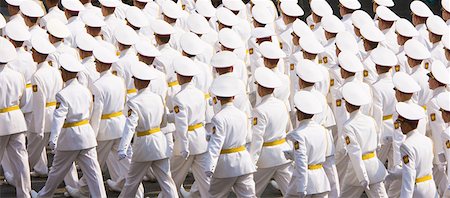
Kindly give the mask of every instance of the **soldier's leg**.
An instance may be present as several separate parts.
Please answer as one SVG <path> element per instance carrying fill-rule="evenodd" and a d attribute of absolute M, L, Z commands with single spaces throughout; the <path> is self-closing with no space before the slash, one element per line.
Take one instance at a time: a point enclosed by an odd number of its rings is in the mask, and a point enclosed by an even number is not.
<path fill-rule="evenodd" d="M 231 191 L 231 189 L 235 183 L 237 179 L 237 177 L 227 178 L 214 178 L 214 175 L 211 179 L 211 184 L 209 190 L 209 195 L 205 197 L 216 198 L 224 198 L 228 197 L 228 196 Z"/>
<path fill-rule="evenodd" d="M 352 186 L 343 184 L 341 191 L 341 197 L 354 198 L 359 198 L 362 194 L 364 192 L 364 188 L 360 186 Z"/>
<path fill-rule="evenodd" d="M 77 169 L 75 165 L 75 162 L 73 161 L 71 166 L 69 167 L 69 171 L 67 173 L 64 178 L 64 182 L 66 186 L 69 186 L 73 188 L 78 188 L 78 184 L 79 182 Z"/>
<path fill-rule="evenodd" d="M 32 132 L 29 132 L 27 136 L 28 143 L 27 144 L 27 151 L 29 155 L 28 159 L 30 168 L 32 168 L 36 166 L 43 156 L 42 155 L 45 151 L 45 145 L 48 143 L 45 140 L 44 134 L 40 135 L 37 134 Z M 34 170 L 39 172 L 40 173 L 46 173 L 49 171 L 44 171 L 42 167 L 41 168 L 42 164 L 40 164 L 37 168 L 41 170 Z"/>
<path fill-rule="evenodd" d="M 210 194 L 208 192 L 209 190 L 210 182 L 210 178 L 206 177 L 205 170 L 207 170 L 206 163 L 207 165 L 207 153 L 203 153 L 203 154 L 196 155 L 194 156 L 194 160 L 192 164 L 192 172 L 195 179 L 198 184 L 198 187 L 201 197 L 206 197 Z"/>
<path fill-rule="evenodd" d="M 396 178 L 390 182 L 390 184 L 386 190 L 387 190 L 388 197 L 393 198 L 399 198 L 400 196 L 401 189 L 402 183 L 401 177 L 397 178 Z"/>
<path fill-rule="evenodd" d="M 125 185 L 124 186 L 121 193 L 120 193 L 119 197 L 135 197 L 137 193 L 138 188 L 142 181 L 142 180 L 146 173 L 147 172 L 142 170 L 146 170 L 151 166 L 152 162 L 131 162 L 129 169 L 129 171 L 126 177 Z"/>
<path fill-rule="evenodd" d="M 44 173 L 44 174 L 48 175 L 48 163 L 46 145 L 47 145 L 49 141 L 50 133 L 44 133 L 43 147 L 40 157 L 37 163 L 33 168 L 36 171 L 40 173 Z M 31 165 L 30 168 L 31 170 Z"/>
<path fill-rule="evenodd" d="M 289 184 L 288 187 L 286 194 L 283 196 L 286 198 L 297 198 L 299 197 L 299 193 L 297 192 L 298 186 L 298 181 L 299 183 L 298 179 L 300 179 L 294 175 L 293 175 Z"/>
<path fill-rule="evenodd" d="M 275 173 L 276 169 L 276 167 L 271 167 L 273 168 L 258 168 L 256 172 L 253 175 L 255 183 L 255 185 L 256 193 L 257 197 L 261 197 L 261 196 Z"/>
<path fill-rule="evenodd" d="M 384 182 L 380 182 L 373 184 L 369 185 L 370 189 L 371 190 L 365 190 L 366 193 L 369 198 L 388 198 L 385 187 Z"/>
<path fill-rule="evenodd" d="M 95 147 L 92 148 L 81 150 L 77 158 L 79 164 L 81 168 L 89 188 L 89 191 L 92 197 L 97 197 L 101 198 L 106 197 L 106 194 L 104 186 L 103 181 L 101 170 L 98 161 L 97 153 Z"/>
<path fill-rule="evenodd" d="M 73 163 L 77 157 L 79 151 L 55 151 L 55 153 L 52 166 L 48 175 L 48 178 L 46 182 L 44 187 L 39 191 L 38 196 L 39 197 L 53 197 L 54 192 L 65 176 L 66 176 L 73 165 Z"/>
<path fill-rule="evenodd" d="M 6 147 L 7 143 L 4 143 L 5 146 L 2 153 L 3 153 L 3 156 L 1 162 L 2 168 L 4 173 L 5 179 L 8 183 L 9 184 L 15 187 L 14 178 L 11 165 L 10 159 L 6 151 Z M 8 136 L 4 138 L 6 139 L 4 140 L 9 140 L 9 136 Z"/>
<path fill-rule="evenodd" d="M 308 198 L 325 198 L 329 197 L 329 193 L 327 192 L 323 193 L 321 193 L 310 195 L 305 196 Z"/>
<path fill-rule="evenodd" d="M 177 198 L 178 196 L 177 189 L 171 175 L 170 170 L 170 166 L 169 159 L 168 158 L 164 159 L 155 161 L 151 164 L 152 169 L 161 189 L 161 194 L 160 192 L 161 197 L 166 197 Z"/>
<path fill-rule="evenodd" d="M 340 185 L 337 170 L 336 168 L 334 156 L 329 156 L 331 157 L 327 157 L 325 162 L 323 165 L 324 170 L 329 180 L 331 189 L 328 195 L 331 197 L 336 198 L 334 197 L 339 197 L 340 193 Z"/>
<path fill-rule="evenodd" d="M 179 188 L 180 188 L 184 181 L 187 175 L 189 170 L 191 167 L 194 160 L 194 156 L 190 156 L 186 159 L 180 156 L 173 156 L 170 160 L 170 166 L 173 180 L 174 180 L 176 186 L 177 192 Z"/>
<path fill-rule="evenodd" d="M 286 194 L 289 183 L 292 177 L 292 168 L 291 163 L 287 163 L 289 164 L 280 165 L 276 171 L 273 177 L 274 179 L 277 183 L 279 187 L 282 194 L 284 195 Z"/>
<path fill-rule="evenodd" d="M 252 198 L 256 197 L 255 187 L 255 183 L 253 178 L 253 174 L 248 174 L 237 177 L 237 179 L 233 187 L 234 189 L 235 194 L 236 192 L 237 197 L 248 198 Z"/>
<path fill-rule="evenodd" d="M 16 193 L 17 197 L 30 197 L 31 188 L 30 169 L 29 170 L 28 155 L 26 148 L 25 133 L 17 133 L 10 136 L 6 150 L 8 153 L 12 167 L 12 172 L 14 176 L 14 182 L 16 185 Z"/>

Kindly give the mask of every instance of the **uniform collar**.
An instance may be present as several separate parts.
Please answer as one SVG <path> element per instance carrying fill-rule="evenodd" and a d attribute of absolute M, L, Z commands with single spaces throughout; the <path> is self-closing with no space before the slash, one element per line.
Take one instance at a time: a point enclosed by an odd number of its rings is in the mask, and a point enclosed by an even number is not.
<path fill-rule="evenodd" d="M 270 99 L 270 98 L 274 97 L 273 94 L 274 93 L 266 95 L 262 97 L 261 98 L 261 103 L 265 102 L 265 101 Z"/>
<path fill-rule="evenodd" d="M 387 80 L 392 79 L 392 75 L 390 71 L 382 74 L 377 75 L 379 76 L 378 79 L 380 80 L 385 79 L 389 79 Z"/>
<path fill-rule="evenodd" d="M 150 90 L 150 83 L 149 86 L 143 89 L 138 90 L 137 94 L 140 94 L 149 90 Z"/>
<path fill-rule="evenodd" d="M 100 77 L 112 75 L 111 70 L 109 69 L 100 73 Z"/>
<path fill-rule="evenodd" d="M 221 105 L 221 109 L 225 109 L 225 108 L 234 106 L 233 102 L 228 102 L 228 103 Z"/>
<path fill-rule="evenodd" d="M 351 113 L 350 114 L 350 118 L 353 118 L 359 115 L 360 113 L 361 115 L 361 112 L 359 108 L 358 110 L 356 110 Z"/>
<path fill-rule="evenodd" d="M 72 17 L 67 20 L 68 21 L 68 25 L 69 24 L 79 19 L 79 17 L 78 16 L 74 16 Z"/>
<path fill-rule="evenodd" d="M 45 62 L 40 63 L 37 65 L 37 69 L 41 69 L 39 68 L 50 66 L 48 63 L 48 61 L 43 61 Z"/>
<path fill-rule="evenodd" d="M 86 57 L 83 59 L 81 61 L 82 64 L 86 64 L 88 62 L 94 62 L 95 60 L 93 56 L 88 56 L 90 57 Z"/>
<path fill-rule="evenodd" d="M 298 127 L 299 126 L 300 127 L 301 126 L 305 126 L 313 123 L 315 122 L 311 119 L 306 119 L 299 121 Z"/>
<path fill-rule="evenodd" d="M 125 50 L 122 50 L 120 53 L 120 58 L 122 58 L 127 55 L 135 55 L 136 53 L 136 52 L 133 47 L 131 47 Z"/>
<path fill-rule="evenodd" d="M 78 78 L 74 78 L 66 82 L 66 87 L 70 86 L 71 85 L 79 84 L 78 80 L 76 79 Z"/>
<path fill-rule="evenodd" d="M 415 129 L 406 134 L 406 139 L 416 134 L 417 133 L 417 129 Z"/>
<path fill-rule="evenodd" d="M 181 90 L 187 89 L 185 88 L 193 86 L 193 82 L 192 81 L 181 85 L 180 84 Z"/>
<path fill-rule="evenodd" d="M 433 97 L 439 95 L 441 93 L 446 91 L 448 89 L 444 86 L 441 86 L 439 87 L 434 90 L 433 91 Z"/>

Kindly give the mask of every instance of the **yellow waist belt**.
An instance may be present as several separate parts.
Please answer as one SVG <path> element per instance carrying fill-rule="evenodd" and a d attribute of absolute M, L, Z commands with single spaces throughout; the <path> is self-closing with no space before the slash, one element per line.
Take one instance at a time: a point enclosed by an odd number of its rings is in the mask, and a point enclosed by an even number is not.
<path fill-rule="evenodd" d="M 430 180 L 432 180 L 432 176 L 431 175 L 427 175 L 419 178 L 416 178 L 415 182 L 416 184 Z"/>
<path fill-rule="evenodd" d="M 369 153 L 363 154 L 362 157 L 363 160 L 367 160 L 375 157 L 375 152 L 371 152 Z"/>
<path fill-rule="evenodd" d="M 18 110 L 21 108 L 17 105 L 12 106 L 8 107 L 1 109 L 0 108 L 0 113 L 5 113 L 16 110 Z"/>
<path fill-rule="evenodd" d="M 32 84 L 26 84 L 26 88 L 32 88 Z"/>
<path fill-rule="evenodd" d="M 127 95 L 128 94 L 136 93 L 138 91 L 135 89 L 128 89 L 127 91 Z"/>
<path fill-rule="evenodd" d="M 179 83 L 178 81 L 173 81 L 168 83 L 168 87 L 172 87 L 180 84 Z"/>
<path fill-rule="evenodd" d="M 282 139 L 277 140 L 270 142 L 264 142 L 263 145 L 264 147 L 273 146 L 274 146 L 282 144 L 286 142 L 286 139 L 284 138 Z"/>
<path fill-rule="evenodd" d="M 322 164 L 314 164 L 312 165 L 308 165 L 308 169 L 311 170 L 316 170 L 324 167 L 323 166 Z"/>
<path fill-rule="evenodd" d="M 383 120 L 388 120 L 392 119 L 393 115 L 391 114 L 392 115 L 387 115 L 383 116 Z"/>
<path fill-rule="evenodd" d="M 73 127 L 80 126 L 87 124 L 89 124 L 89 120 L 83 120 L 81 121 L 69 123 L 64 123 L 63 128 L 69 128 Z"/>
<path fill-rule="evenodd" d="M 137 137 L 140 137 L 149 135 L 160 132 L 161 130 L 158 126 L 157 128 L 153 128 L 146 131 L 141 131 L 136 133 Z"/>
<path fill-rule="evenodd" d="M 192 125 L 188 126 L 188 131 L 194 131 L 196 129 L 203 127 L 203 123 L 199 123 Z"/>
<path fill-rule="evenodd" d="M 56 106 L 57 104 L 57 102 L 55 101 L 51 101 L 53 102 L 47 102 L 45 106 L 47 107 Z"/>
<path fill-rule="evenodd" d="M 239 152 L 246 150 L 245 146 L 242 146 L 238 147 L 226 149 L 222 149 L 220 153 L 221 154 L 227 154 Z"/>
<path fill-rule="evenodd" d="M 116 112 L 108 114 L 103 114 L 101 117 L 101 119 L 109 119 L 120 116 L 123 114 L 122 111 L 117 111 L 119 112 Z"/>

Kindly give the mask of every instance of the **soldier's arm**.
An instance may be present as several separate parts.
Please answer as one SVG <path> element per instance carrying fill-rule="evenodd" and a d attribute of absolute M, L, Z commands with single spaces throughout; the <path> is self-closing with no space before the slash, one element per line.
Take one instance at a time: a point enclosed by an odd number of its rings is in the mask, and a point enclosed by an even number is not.
<path fill-rule="evenodd" d="M 100 90 L 95 86 L 93 86 L 93 91 L 94 103 L 91 120 L 90 121 L 92 127 L 97 137 L 98 134 L 99 128 L 104 105 L 103 103 L 103 99 Z"/>
<path fill-rule="evenodd" d="M 366 169 L 365 165 L 362 158 L 362 153 L 361 148 L 358 142 L 355 134 L 353 130 L 350 126 L 345 126 L 343 132 L 344 132 L 344 136 L 346 147 L 347 152 L 350 159 L 350 161 L 355 172 L 358 180 L 360 182 L 366 181 L 369 182 L 369 180 Z"/>
<path fill-rule="evenodd" d="M 213 118 L 212 121 L 213 127 L 213 131 L 209 142 L 208 143 L 208 159 L 207 170 L 204 171 L 209 171 L 214 172 L 217 164 L 218 159 L 220 155 L 226 135 L 222 122 L 218 121 L 217 119 Z"/>
<path fill-rule="evenodd" d="M 138 124 L 139 117 L 137 111 L 135 110 L 136 108 L 131 102 L 127 102 L 127 104 L 129 108 L 128 115 L 125 125 L 121 140 L 119 146 L 118 151 L 126 151 L 128 148 L 130 144 L 132 139 L 135 132 L 135 130 Z"/>
<path fill-rule="evenodd" d="M 415 165 L 415 159 L 416 157 L 414 153 L 404 144 L 400 147 L 400 150 L 403 162 L 402 171 L 402 184 L 400 197 L 403 198 L 412 198 L 413 196 L 415 185 L 416 174 Z"/>
<path fill-rule="evenodd" d="M 67 103 L 62 96 L 58 93 L 56 96 L 57 105 L 53 115 L 52 126 L 51 128 L 50 141 L 56 143 L 59 135 L 64 124 L 68 111 L 69 107 Z"/>
<path fill-rule="evenodd" d="M 33 77 L 31 81 L 33 94 L 32 95 L 33 113 L 32 113 L 34 125 L 34 129 L 36 133 L 44 133 L 45 123 L 45 116 L 46 100 L 47 100 L 43 92 L 42 85 L 37 78 Z"/>
<path fill-rule="evenodd" d="M 258 160 L 261 153 L 262 148 L 264 141 L 263 136 L 265 132 L 266 127 L 268 123 L 268 121 L 264 115 L 262 113 L 255 109 L 252 122 L 252 139 L 250 149 L 250 154 L 254 163 L 255 164 L 256 164 Z"/>
<path fill-rule="evenodd" d="M 189 150 L 188 128 L 188 113 L 186 107 L 176 98 L 174 98 L 174 110 L 172 111 L 176 114 L 174 114 L 176 130 L 175 131 L 175 137 L 181 144 L 181 152 L 188 152 Z"/>
<path fill-rule="evenodd" d="M 299 185 L 297 191 L 300 192 L 305 192 L 307 187 L 308 175 L 308 158 L 307 153 L 306 142 L 304 137 L 300 135 L 294 140 L 294 146 L 295 166 L 295 172 L 296 170 L 299 176 L 298 181 L 299 179 Z"/>

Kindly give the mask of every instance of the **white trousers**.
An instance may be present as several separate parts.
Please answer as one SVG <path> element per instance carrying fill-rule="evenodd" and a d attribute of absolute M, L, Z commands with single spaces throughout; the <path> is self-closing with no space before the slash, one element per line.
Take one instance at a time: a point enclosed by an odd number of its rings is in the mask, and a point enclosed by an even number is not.
<path fill-rule="evenodd" d="M 180 156 L 173 156 L 170 161 L 170 165 L 173 179 L 175 183 L 177 191 L 179 190 L 185 179 L 188 173 L 189 169 L 191 169 L 196 183 L 197 183 L 198 187 L 201 197 L 210 197 L 208 192 L 210 184 L 210 178 L 206 177 L 205 173 L 207 160 L 207 153 L 202 154 L 194 155 L 190 156 L 186 159 Z"/>
<path fill-rule="evenodd" d="M 211 180 L 211 185 L 209 191 L 210 195 L 206 197 L 215 198 L 224 198 L 228 197 L 228 196 L 232 189 L 233 189 L 237 197 L 242 198 L 256 198 L 255 189 L 255 183 L 253 178 L 253 174 L 247 174 L 242 176 L 227 178 L 216 178 L 214 176 Z"/>
<path fill-rule="evenodd" d="M 86 180 L 92 197 L 101 198 L 107 197 L 104 186 L 100 167 L 97 160 L 97 153 L 95 147 L 89 149 L 70 151 L 56 151 L 53 162 L 52 167 L 49 173 L 48 178 L 45 185 L 39 192 L 38 197 L 53 197 L 54 192 L 65 176 L 74 165 L 73 161 L 77 160 L 80 167 Z"/>
<path fill-rule="evenodd" d="M 28 158 L 29 162 L 30 168 L 32 168 L 36 171 L 43 174 L 48 174 L 47 157 L 46 148 L 45 148 L 49 140 L 50 133 L 45 133 L 41 135 L 39 135 L 33 132 L 29 132 L 27 136 L 28 143 L 27 144 L 27 149 L 29 156 Z"/>
<path fill-rule="evenodd" d="M 357 198 L 361 197 L 362 194 L 365 190 L 366 195 L 370 198 L 388 198 L 385 187 L 383 182 L 380 182 L 369 185 L 370 190 L 365 189 L 361 186 L 354 186 L 344 185 L 342 191 L 341 197 L 350 198 Z"/>
<path fill-rule="evenodd" d="M 25 144 L 25 133 L 17 133 L 12 135 L 0 136 L 0 159 L 4 158 L 3 157 L 4 153 L 7 153 L 11 167 L 10 166 L 10 170 L 14 178 L 12 182 L 16 188 L 16 197 L 22 197 L 26 198 L 30 197 L 31 187 L 30 171 L 29 166 L 28 159 L 28 155 Z"/>
<path fill-rule="evenodd" d="M 402 184 L 402 176 L 395 178 L 391 181 L 390 180 L 389 185 L 386 185 L 386 190 L 389 198 L 399 198 L 400 196 Z"/>
<path fill-rule="evenodd" d="M 288 186 L 292 176 L 292 167 L 291 163 L 286 163 L 288 164 L 285 164 L 269 168 L 258 168 L 256 172 L 253 175 L 254 177 L 256 193 L 257 197 L 261 197 L 261 196 L 272 178 L 276 181 L 279 187 L 282 194 L 285 195 L 287 191 Z"/>
<path fill-rule="evenodd" d="M 323 193 L 314 194 L 310 195 L 306 195 L 305 198 L 327 198 L 329 197 L 329 193 L 327 192 L 325 192 Z M 289 194 L 285 196 L 283 197 L 285 198 L 297 198 L 300 196 L 297 194 Z"/>
<path fill-rule="evenodd" d="M 135 196 L 140 185 L 146 173 L 145 169 L 146 170 L 151 167 L 161 189 L 161 191 L 158 197 L 167 198 L 178 198 L 178 193 L 173 180 L 172 179 L 170 169 L 170 163 L 168 158 L 159 160 L 146 162 L 131 162 L 130 168 L 126 178 L 126 181 L 123 189 L 119 197 L 125 197 L 123 198 L 131 197 Z"/>
<path fill-rule="evenodd" d="M 328 158 L 327 156 L 325 163 L 323 163 L 323 167 L 326 174 L 330 183 L 330 187 L 331 189 L 329 193 L 328 192 L 328 196 L 332 198 L 336 198 L 340 196 L 340 186 L 339 179 L 336 167 L 335 162 L 334 156 L 329 156 Z"/>
<path fill-rule="evenodd" d="M 337 149 L 335 155 L 336 163 L 336 167 L 338 175 L 339 180 L 339 184 L 343 185 L 343 180 L 345 177 L 347 169 L 348 164 L 350 159 L 349 159 L 348 155 L 345 154 L 345 151 L 338 152 Z"/>

